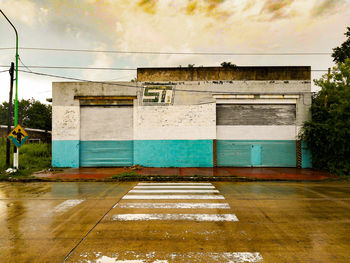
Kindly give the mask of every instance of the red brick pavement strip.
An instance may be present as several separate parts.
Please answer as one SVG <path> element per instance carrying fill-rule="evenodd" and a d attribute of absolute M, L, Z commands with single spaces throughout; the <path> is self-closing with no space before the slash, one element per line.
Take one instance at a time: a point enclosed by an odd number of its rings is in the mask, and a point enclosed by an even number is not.
<path fill-rule="evenodd" d="M 314 181 L 338 179 L 340 177 L 324 172 L 317 171 L 310 169 L 286 168 L 241 168 L 235 167 L 203 168 L 150 168 L 146 167 L 138 168 L 131 168 L 69 168 L 58 171 L 34 174 L 35 177 L 44 179 L 73 180 L 103 180 L 112 178 L 112 176 L 117 175 L 135 177 L 135 181 L 138 175 L 144 178 L 148 176 L 185 178 L 194 177 L 202 177 L 208 179 L 221 178 L 222 181 L 225 178 L 245 178 L 249 180 L 271 180 Z"/>

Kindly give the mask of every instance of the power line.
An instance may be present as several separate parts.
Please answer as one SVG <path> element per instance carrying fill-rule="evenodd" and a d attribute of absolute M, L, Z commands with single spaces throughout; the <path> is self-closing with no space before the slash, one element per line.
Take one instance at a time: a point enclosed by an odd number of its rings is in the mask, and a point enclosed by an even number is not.
<path fill-rule="evenodd" d="M 170 52 L 148 51 L 132 51 L 110 50 L 102 50 L 80 49 L 74 49 L 52 48 L 28 47 L 21 47 L 18 49 L 23 50 L 44 51 L 67 52 L 75 52 L 96 53 L 100 53 L 123 54 L 135 54 L 158 55 L 198 55 L 221 56 L 313 56 L 326 55 L 330 55 L 333 53 L 325 52 L 279 52 L 281 53 L 275 52 L 268 53 L 256 52 Z M 11 50 L 15 47 L 7 47 L 5 48 L 0 48 L 0 50 Z"/>
<path fill-rule="evenodd" d="M 118 77 L 119 78 L 114 78 L 106 81 L 111 81 L 120 80 L 125 78 L 129 78 L 135 76 L 135 74 L 133 73 L 126 75 Z"/>
<path fill-rule="evenodd" d="M 0 71 L 0 73 L 9 72 L 9 69 L 5 70 Z"/>
<path fill-rule="evenodd" d="M 122 68 L 104 67 L 83 67 L 65 66 L 42 66 L 36 65 L 26 66 L 22 63 L 23 66 L 17 66 L 20 68 L 27 68 L 27 70 L 29 66 L 30 68 L 47 69 L 75 69 L 79 70 L 81 69 L 88 70 L 111 70 L 130 71 L 135 71 L 138 69 L 136 68 Z M 5 65 L 4 65 L 0 65 L 0 67 L 9 67 Z"/>
<path fill-rule="evenodd" d="M 22 61 L 21 62 L 23 66 L 17 66 L 20 68 L 26 68 L 27 70 L 31 70 L 28 68 L 47 69 L 63 69 L 86 70 L 107 70 L 118 71 L 116 70 L 125 71 L 137 71 L 137 68 L 124 68 L 104 67 L 85 67 L 65 66 L 41 66 L 37 65 L 29 66 L 25 66 Z M 327 69 L 317 69 L 313 70 L 310 71 L 314 72 L 326 72 L 329 70 Z M 9 67 L 5 65 L 4 65 L 0 65 L 0 67 Z"/>
<path fill-rule="evenodd" d="M 135 88 L 136 86 L 120 84 L 104 82 L 102 81 L 95 81 L 83 79 L 71 77 L 68 77 L 51 74 L 44 73 L 31 71 L 21 70 L 18 71 L 22 72 L 37 75 L 41 76 L 45 76 L 50 77 L 63 79 L 70 80 L 85 82 L 96 83 L 106 84 L 111 85 L 123 86 L 127 87 L 131 87 Z"/>
<path fill-rule="evenodd" d="M 25 68 L 31 72 L 32 72 L 23 62 L 20 57 L 19 55 L 18 58 L 20 62 Z"/>

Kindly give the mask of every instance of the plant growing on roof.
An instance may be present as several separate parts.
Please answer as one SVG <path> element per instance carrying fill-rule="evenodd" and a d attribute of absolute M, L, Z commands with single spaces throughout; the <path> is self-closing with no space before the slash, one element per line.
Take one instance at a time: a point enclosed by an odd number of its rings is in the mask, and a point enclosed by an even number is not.
<path fill-rule="evenodd" d="M 223 68 L 236 68 L 237 67 L 236 64 L 232 64 L 231 62 L 222 62 L 221 65 Z"/>

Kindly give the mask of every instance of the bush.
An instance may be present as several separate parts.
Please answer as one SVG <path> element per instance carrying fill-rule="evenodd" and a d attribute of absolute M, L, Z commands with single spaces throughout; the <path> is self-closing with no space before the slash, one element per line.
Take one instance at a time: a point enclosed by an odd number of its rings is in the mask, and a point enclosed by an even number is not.
<path fill-rule="evenodd" d="M 346 59 L 345 63 L 339 63 L 333 70 L 330 76 L 325 75 L 320 80 L 315 80 L 315 84 L 321 87 L 321 91 L 314 95 L 311 109 L 312 113 L 312 121 L 305 123 L 303 128 L 302 139 L 306 141 L 312 153 L 313 163 L 313 167 L 319 169 L 324 170 L 341 175 L 350 175 L 350 59 Z"/>
<path fill-rule="evenodd" d="M 26 174 L 28 175 L 36 171 L 51 167 L 51 145 L 46 143 L 32 144 L 25 143 L 19 150 L 19 169 L 22 170 L 20 174 Z M 6 139 L 2 138 L 0 140 L 0 151 L 1 155 L 0 162 L 0 174 L 9 167 L 6 166 Z M 13 145 L 11 142 L 11 152 L 10 163 L 12 168 L 13 158 Z"/>

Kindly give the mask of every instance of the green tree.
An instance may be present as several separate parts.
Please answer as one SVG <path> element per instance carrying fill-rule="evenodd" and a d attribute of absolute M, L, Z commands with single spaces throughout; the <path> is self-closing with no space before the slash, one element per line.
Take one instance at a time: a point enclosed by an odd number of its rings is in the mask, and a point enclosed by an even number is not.
<path fill-rule="evenodd" d="M 52 114 L 52 110 L 51 105 L 42 104 L 40 101 L 33 99 L 25 100 L 23 99 L 18 102 L 18 123 L 26 127 L 47 130 L 51 130 L 52 128 L 51 118 Z M 0 125 L 7 125 L 8 102 L 3 102 L 0 106 Z M 11 113 L 12 119 L 11 123 L 13 124 L 14 108 L 14 104 L 13 104 Z"/>
<path fill-rule="evenodd" d="M 333 51 L 332 58 L 333 56 L 333 61 L 335 61 L 337 63 L 344 63 L 347 58 L 350 58 L 350 27 L 347 27 L 347 31 L 348 30 L 344 35 L 348 37 L 348 39 L 339 47 L 334 48 Z"/>
<path fill-rule="evenodd" d="M 320 80 L 315 80 L 315 84 L 321 88 L 321 91 L 314 95 L 311 108 L 312 116 L 312 121 L 305 123 L 303 128 L 302 139 L 306 141 L 312 153 L 313 163 L 314 168 L 324 170 L 343 175 L 350 175 L 350 59 L 346 59 L 344 63 L 340 63 L 334 68 L 329 76 L 325 74 Z"/>

